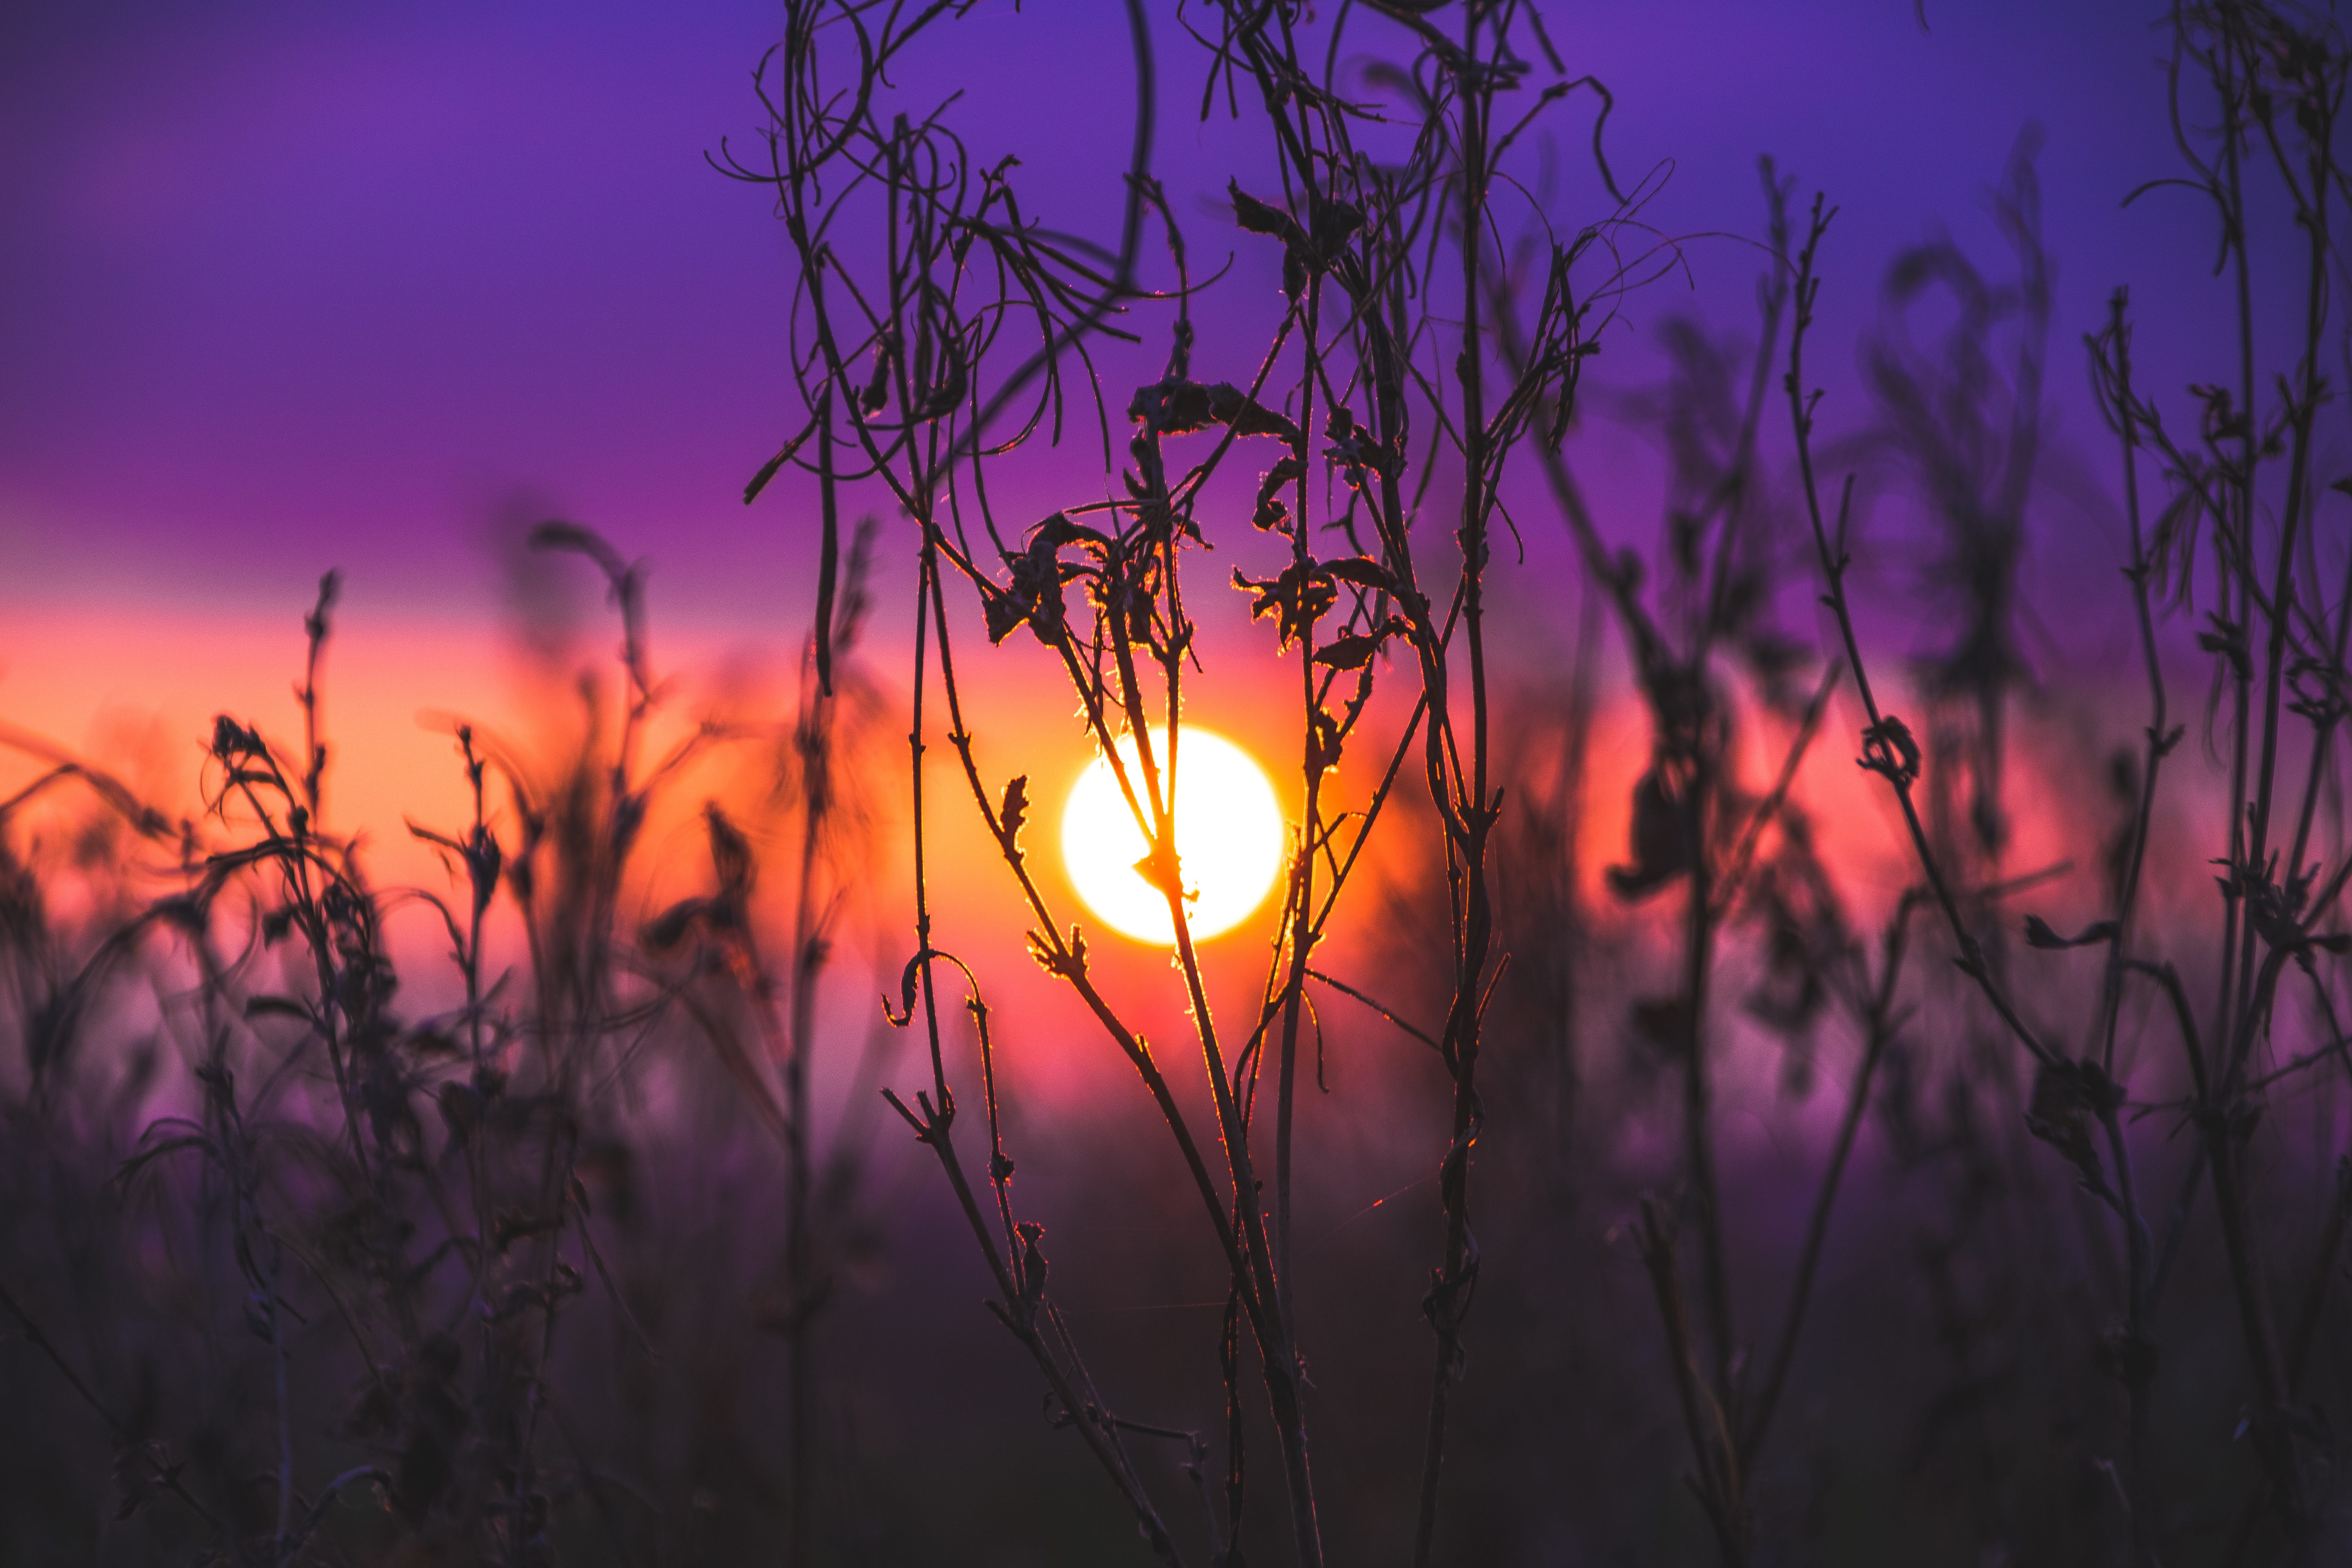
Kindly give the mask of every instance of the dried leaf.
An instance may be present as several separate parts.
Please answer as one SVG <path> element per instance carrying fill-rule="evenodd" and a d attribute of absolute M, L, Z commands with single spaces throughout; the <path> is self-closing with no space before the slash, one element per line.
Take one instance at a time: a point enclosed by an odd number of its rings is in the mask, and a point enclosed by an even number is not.
<path fill-rule="evenodd" d="M 1321 563 L 1320 569 L 1334 577 L 1364 587 L 1392 593 L 1396 591 L 1396 579 L 1387 568 L 1367 557 L 1352 555 Z"/>
<path fill-rule="evenodd" d="M 1272 580 L 1253 580 L 1234 569 L 1234 581 L 1235 587 L 1258 595 L 1252 606 L 1253 619 L 1278 612 L 1281 646 L 1286 647 L 1293 639 L 1304 636 L 1308 628 L 1337 602 L 1337 587 L 1327 578 L 1320 576 L 1311 563 L 1306 566 L 1295 563 Z"/>
<path fill-rule="evenodd" d="M 1921 749 L 1906 725 L 1898 718 L 1889 713 L 1864 731 L 1864 755 L 1857 763 L 1866 771 L 1878 773 L 1900 787 L 1906 787 L 1919 776 L 1922 762 Z"/>
<path fill-rule="evenodd" d="M 1357 669 L 1368 664 L 1379 647 L 1380 639 L 1377 636 L 1349 634 L 1335 639 L 1314 654 L 1313 662 L 1340 670 Z"/>
<path fill-rule="evenodd" d="M 2024 936 L 2029 946 L 2040 950 L 2055 951 L 2101 943 L 2114 940 L 2119 930 L 2115 921 L 2097 921 L 2072 938 L 2062 936 L 2039 915 L 2028 914 L 2024 918 Z"/>
<path fill-rule="evenodd" d="M 1007 846 L 1014 846 L 1019 833 L 1024 822 L 1028 808 L 1026 793 L 1027 778 L 1025 774 L 1013 776 L 1005 785 L 1000 809 L 1000 832 Z"/>
<path fill-rule="evenodd" d="M 1635 901 L 1659 889 L 1691 868 L 1690 846 L 1680 797 L 1668 778 L 1654 766 L 1637 782 L 1633 797 L 1630 827 L 1632 864 L 1609 868 L 1607 877 L 1612 891 L 1623 901 Z"/>

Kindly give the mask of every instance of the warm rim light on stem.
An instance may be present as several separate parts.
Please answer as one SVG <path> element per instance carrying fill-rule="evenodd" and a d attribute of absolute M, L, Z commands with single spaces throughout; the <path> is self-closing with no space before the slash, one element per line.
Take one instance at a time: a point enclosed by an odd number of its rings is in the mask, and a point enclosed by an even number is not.
<path fill-rule="evenodd" d="M 1187 723 L 1181 731 L 1175 804 L 1178 856 L 1191 905 L 1190 928 L 1196 940 L 1216 936 L 1241 924 L 1264 903 L 1284 865 L 1286 830 L 1280 804 L 1265 770 L 1244 749 L 1214 733 Z M 1072 883 L 1095 916 L 1129 938 L 1171 946 L 1176 937 L 1164 894 L 1135 868 L 1149 848 L 1107 758 L 1097 756 L 1071 788 L 1062 816 L 1062 851 Z M 1122 738 L 1119 750 L 1130 771 L 1138 765 L 1132 736 Z M 1155 728 L 1150 738 L 1155 755 L 1167 756 L 1167 731 Z"/>

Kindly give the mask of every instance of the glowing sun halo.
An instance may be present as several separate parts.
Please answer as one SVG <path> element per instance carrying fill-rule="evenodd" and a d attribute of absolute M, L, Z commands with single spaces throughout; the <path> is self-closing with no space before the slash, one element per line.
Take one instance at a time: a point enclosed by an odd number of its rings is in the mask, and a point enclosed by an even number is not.
<path fill-rule="evenodd" d="M 1286 831 L 1281 809 L 1266 774 L 1244 751 L 1213 732 L 1187 724 L 1180 731 L 1176 774 L 1177 847 L 1184 887 L 1192 900 L 1187 920 L 1194 939 L 1213 936 L 1240 923 L 1262 902 L 1282 868 Z M 1062 847 L 1070 878 L 1087 906 L 1107 924 L 1139 941 L 1169 946 L 1176 940 L 1165 897 L 1133 868 L 1149 849 L 1107 759 L 1097 757 L 1074 785 L 1063 816 Z M 1140 795 L 1141 777 L 1134 740 L 1130 735 L 1118 742 L 1121 759 Z M 1166 731 L 1152 730 L 1154 761 L 1166 766 Z"/>

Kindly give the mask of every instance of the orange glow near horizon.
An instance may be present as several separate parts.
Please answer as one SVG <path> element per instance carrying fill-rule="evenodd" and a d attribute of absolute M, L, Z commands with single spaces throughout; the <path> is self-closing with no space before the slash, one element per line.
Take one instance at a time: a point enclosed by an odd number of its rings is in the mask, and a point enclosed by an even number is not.
<path fill-rule="evenodd" d="M 337 617 L 321 673 L 329 756 L 326 825 L 357 837 L 373 886 L 448 893 L 461 875 L 406 825 L 462 831 L 471 805 L 449 726 L 461 714 L 541 769 L 556 770 L 583 739 L 580 670 L 613 683 L 610 628 L 589 621 L 576 650 L 539 663 L 494 616 L 408 615 L 356 592 Z M 5 742 L 27 734 L 117 776 L 144 801 L 226 840 L 238 830 L 203 822 L 199 786 L 214 713 L 254 724 L 289 755 L 299 745 L 303 605 L 278 608 L 16 606 L 0 627 L 0 799 L 38 778 L 47 763 Z M 1135 943 L 1101 943 L 1102 959 L 1138 984 L 1160 973 L 1170 933 L 1163 897 L 1131 870 L 1145 850 L 1127 807 L 1072 711 L 1058 667 L 1015 644 L 975 657 L 961 673 L 978 771 L 992 784 L 1025 773 L 1035 786 L 1030 844 L 1054 833 L 1062 854 L 1033 856 L 1055 922 L 1112 927 Z M 761 886 L 781 900 L 798 838 L 781 820 L 770 741 L 793 712 L 798 642 L 787 626 L 766 640 L 678 617 L 655 624 L 657 673 L 676 679 L 650 755 L 714 710 L 745 721 L 745 736 L 666 781 L 633 864 L 628 919 L 706 889 L 711 874 L 701 804 L 718 798 L 777 869 Z M 878 636 L 862 649 L 877 704 L 864 747 L 842 763 L 863 816 L 848 866 L 860 915 L 857 945 L 891 974 L 904 960 L 913 879 L 904 796 L 902 649 Z M 1883 784 L 1854 766 L 1862 715 L 1841 697 L 1801 766 L 1791 800 L 1811 826 L 1814 851 L 1838 868 L 1851 919 L 1864 928 L 1884 919 L 1916 877 L 1899 814 Z M 1023 934 L 1035 921 L 955 769 L 930 767 L 925 788 L 940 830 L 929 842 L 931 892 L 947 905 L 939 940 L 1016 990 L 1031 973 Z M 1578 893 L 1595 921 L 1628 932 L 1672 919 L 1673 898 L 1622 905 L 1603 879 L 1628 853 L 1628 801 L 1651 752 L 1650 721 L 1638 697 L 1612 683 L 1595 709 L 1573 854 Z M 1257 773 L 1255 869 L 1230 909 L 1202 877 L 1215 847 L 1193 840 L 1243 836 L 1234 806 L 1193 798 L 1210 767 L 1210 732 L 1188 722 L 1181 731 L 1180 860 L 1186 882 L 1200 889 L 1194 936 L 1265 928 L 1298 784 L 1290 768 L 1280 795 Z M 2112 827 L 2096 794 L 2053 787 L 2084 742 L 2085 702 L 2020 718 L 2009 864 L 2027 869 L 2057 864 Z M 1382 938 L 1381 888 L 1443 901 L 1441 851 L 1412 756 L 1322 952 L 1338 973 L 1359 939 L 1370 963 Z M 1192 703 L 1262 757 L 1296 745 L 1296 716 L 1236 648 L 1213 660 Z M 1541 695 L 1497 698 L 1517 747 L 1505 764 L 1507 820 L 1562 810 L 1556 713 Z M 1324 820 L 1367 807 L 1397 742 L 1411 692 L 1400 681 L 1392 707 L 1375 709 L 1323 790 Z M 447 988 L 446 937 L 429 910 L 409 900 L 386 925 L 411 997 Z M 10 819 L 16 849 L 65 863 L 79 822 L 100 815 L 88 793 L 65 786 Z M 1107 786 L 1115 841 L 1076 836 L 1063 809 L 1072 784 L 1092 773 Z M 1742 731 L 1739 777 L 1771 777 L 1790 743 L 1783 728 L 1760 721 Z M 2034 901 L 2054 921 L 2095 920 L 2095 879 L 2080 874 Z M 501 902 L 488 939 L 496 963 L 523 961 L 520 931 Z M 489 826 L 510 846 L 518 830 L 508 790 L 493 781 Z M 1239 974 L 1245 956 L 1228 941 L 1218 962 Z M 1342 855 L 1355 830 L 1352 820 L 1334 831 Z M 1516 878 L 1544 869 L 1523 860 L 1507 868 Z M 1103 883 L 1124 885 L 1132 914 Z"/>
<path fill-rule="evenodd" d="M 1188 921 L 1192 937 L 1206 940 L 1238 926 L 1265 900 L 1283 864 L 1286 829 L 1280 805 L 1265 771 L 1241 748 L 1211 731 L 1187 724 L 1181 731 L 1175 768 L 1175 808 L 1178 858 L 1190 908 Z M 1098 756 L 1082 773 L 1069 794 L 1062 822 L 1065 865 L 1079 895 L 1098 918 L 1127 936 L 1154 945 L 1171 945 L 1176 938 L 1165 895 L 1135 869 L 1149 847 L 1108 759 Z M 1139 795 L 1143 780 L 1132 735 L 1119 741 L 1119 757 Z M 1167 731 L 1150 731 L 1155 761 L 1167 765 Z"/>

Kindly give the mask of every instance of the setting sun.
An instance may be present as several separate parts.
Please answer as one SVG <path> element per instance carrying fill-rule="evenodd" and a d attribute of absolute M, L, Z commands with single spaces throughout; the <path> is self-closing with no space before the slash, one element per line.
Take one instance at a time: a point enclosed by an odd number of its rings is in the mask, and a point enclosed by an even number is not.
<path fill-rule="evenodd" d="M 1244 751 L 1213 732 L 1188 724 L 1181 729 L 1176 770 L 1177 846 L 1194 939 L 1214 936 L 1239 924 L 1263 901 L 1284 860 L 1286 826 L 1273 786 L 1263 770 Z M 1093 913 L 1119 931 L 1144 942 L 1172 944 L 1175 935 L 1164 896 L 1134 868 L 1149 847 L 1107 759 L 1097 757 L 1073 786 L 1063 817 L 1062 847 L 1071 880 Z M 1142 786 L 1132 735 L 1119 741 L 1120 756 L 1139 791 Z M 1155 760 L 1166 763 L 1167 731 L 1155 728 L 1151 734 Z"/>

